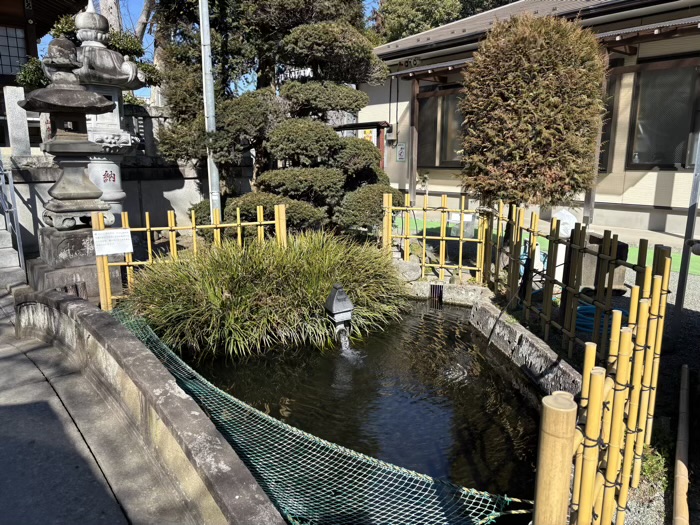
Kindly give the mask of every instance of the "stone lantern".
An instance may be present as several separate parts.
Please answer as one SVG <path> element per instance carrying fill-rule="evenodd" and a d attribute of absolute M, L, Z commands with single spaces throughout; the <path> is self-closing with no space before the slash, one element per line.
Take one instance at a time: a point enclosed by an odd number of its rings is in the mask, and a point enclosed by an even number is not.
<path fill-rule="evenodd" d="M 122 125 L 123 115 L 122 90 L 139 89 L 145 85 L 145 77 L 134 62 L 117 52 L 106 48 L 105 44 L 109 37 L 109 24 L 105 17 L 95 12 L 92 0 L 88 0 L 87 9 L 75 16 L 77 35 L 82 44 L 77 50 L 77 58 L 81 65 L 74 71 L 80 82 L 88 91 L 101 95 L 115 103 L 113 111 L 87 116 L 88 139 L 102 147 L 100 151 L 89 155 L 88 177 L 103 192 L 102 199 L 109 203 L 118 223 L 123 201 L 126 196 L 122 186 L 121 171 L 120 165 L 124 155 L 134 150 L 139 143 L 139 139 L 124 130 Z"/>

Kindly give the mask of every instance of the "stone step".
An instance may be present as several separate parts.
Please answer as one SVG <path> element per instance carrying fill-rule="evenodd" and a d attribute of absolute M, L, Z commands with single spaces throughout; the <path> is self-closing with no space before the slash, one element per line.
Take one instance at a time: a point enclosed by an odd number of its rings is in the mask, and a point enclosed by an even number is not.
<path fill-rule="evenodd" d="M 0 248 L 13 248 L 13 237 L 12 233 L 6 230 L 0 230 Z"/>
<path fill-rule="evenodd" d="M 0 289 L 4 290 L 11 286 L 15 286 L 27 283 L 27 277 L 25 271 L 18 267 L 16 268 L 4 268 L 0 269 Z"/>
<path fill-rule="evenodd" d="M 19 260 L 17 251 L 13 248 L 9 247 L 0 248 L 0 269 L 9 268 L 14 268 L 19 267 Z"/>

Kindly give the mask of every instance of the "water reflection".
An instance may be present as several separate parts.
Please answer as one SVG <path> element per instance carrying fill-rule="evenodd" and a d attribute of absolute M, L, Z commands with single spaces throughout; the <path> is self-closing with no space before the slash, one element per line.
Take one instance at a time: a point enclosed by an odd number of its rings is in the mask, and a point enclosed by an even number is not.
<path fill-rule="evenodd" d="M 402 321 L 350 348 L 320 354 L 313 351 L 283 352 L 237 365 L 218 363 L 199 370 L 217 385 L 250 404 L 294 426 L 333 442 L 413 470 L 469 487 L 521 497 L 532 497 L 534 477 L 533 467 L 536 442 L 537 412 L 521 392 L 525 381 L 520 372 L 490 349 L 486 353 L 474 344 L 465 310 L 446 306 L 439 312 L 417 302 Z"/>

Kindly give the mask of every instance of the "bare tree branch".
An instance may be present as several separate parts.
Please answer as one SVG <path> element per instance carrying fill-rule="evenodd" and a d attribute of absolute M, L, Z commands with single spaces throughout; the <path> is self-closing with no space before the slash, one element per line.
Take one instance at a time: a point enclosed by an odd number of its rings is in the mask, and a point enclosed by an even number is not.
<path fill-rule="evenodd" d="M 142 43 L 154 9 L 155 0 L 144 0 L 144 5 L 140 16 L 135 27 L 135 35 Z"/>

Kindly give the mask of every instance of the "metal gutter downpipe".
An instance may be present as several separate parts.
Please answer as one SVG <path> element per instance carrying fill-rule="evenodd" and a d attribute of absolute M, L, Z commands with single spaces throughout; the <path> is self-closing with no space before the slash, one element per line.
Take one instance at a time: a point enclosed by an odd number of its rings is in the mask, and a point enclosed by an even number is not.
<path fill-rule="evenodd" d="M 214 86 L 212 70 L 210 26 L 208 0 L 199 0 L 200 35 L 201 39 L 204 108 L 205 124 L 206 133 L 210 133 L 216 131 Z M 209 188 L 211 222 L 214 223 L 215 209 L 221 214 L 220 181 L 218 168 L 214 162 L 213 155 L 207 141 L 207 165 Z"/>

